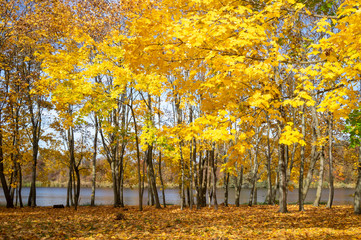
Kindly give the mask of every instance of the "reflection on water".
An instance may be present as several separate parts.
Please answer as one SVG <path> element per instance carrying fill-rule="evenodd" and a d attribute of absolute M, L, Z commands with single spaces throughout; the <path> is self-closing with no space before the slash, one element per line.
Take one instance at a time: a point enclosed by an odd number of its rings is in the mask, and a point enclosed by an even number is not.
<path fill-rule="evenodd" d="M 37 188 L 37 206 L 51 206 L 55 204 L 64 204 L 65 206 L 67 189 L 65 188 Z M 335 205 L 339 205 L 343 204 L 350 205 L 353 203 L 353 197 L 354 189 L 335 189 L 334 202 Z M 113 190 L 109 188 L 98 188 L 96 191 L 96 198 L 95 200 L 97 205 L 109 205 L 113 204 Z M 126 205 L 138 205 L 138 189 L 124 189 L 124 201 Z M 178 189 L 166 189 L 165 191 L 166 203 L 180 205 L 180 195 Z M 81 188 L 80 204 L 90 204 L 91 188 Z M 294 191 L 288 193 L 288 203 L 296 203 L 298 199 L 298 191 L 296 188 Z M 258 189 L 257 194 L 257 202 L 264 202 L 267 194 L 267 189 Z M 248 203 L 250 189 L 242 189 L 240 198 L 242 203 Z M 305 202 L 313 202 L 316 194 L 316 189 L 310 189 Z M 224 202 L 224 189 L 217 189 L 217 197 L 218 203 Z M 234 205 L 234 188 L 229 188 L 229 203 Z M 27 200 L 29 192 L 29 188 L 23 188 L 22 194 L 24 203 L 27 203 Z M 327 202 L 328 197 L 328 189 L 323 189 L 322 194 L 321 201 Z M 0 204 L 5 205 L 6 203 L 2 188 L 0 191 Z M 146 204 L 147 196 L 147 189 L 144 190 L 144 199 L 143 204 Z M 161 198 L 161 191 L 159 191 L 160 200 Z"/>

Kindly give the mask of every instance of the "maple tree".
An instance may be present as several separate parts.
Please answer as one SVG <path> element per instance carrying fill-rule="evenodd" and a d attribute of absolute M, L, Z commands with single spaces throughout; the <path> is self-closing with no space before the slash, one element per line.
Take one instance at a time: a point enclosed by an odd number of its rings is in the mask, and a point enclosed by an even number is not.
<path fill-rule="evenodd" d="M 69 198 L 77 209 L 82 175 L 82 163 L 92 161 L 92 205 L 94 205 L 97 159 L 104 156 L 113 187 L 115 207 L 124 207 L 123 193 L 126 181 L 139 184 L 139 209 L 143 209 L 143 191 L 147 183 L 149 204 L 161 207 L 157 186 L 162 185 L 163 205 L 166 206 L 164 192 L 165 182 L 163 176 L 165 169 L 174 175 L 172 183 L 180 186 L 181 209 L 195 205 L 199 208 L 211 203 L 217 210 L 217 187 L 223 182 L 225 189 L 225 205 L 228 206 L 228 190 L 231 179 L 236 187 L 236 205 L 238 206 L 242 183 L 249 183 L 251 190 L 248 206 L 257 204 L 257 182 L 267 182 L 267 204 L 275 203 L 278 190 L 279 212 L 287 213 L 287 192 L 298 184 L 300 211 L 304 210 L 303 202 L 312 183 L 318 187 L 313 205 L 319 206 L 326 173 L 330 192 L 327 207 L 332 208 L 335 174 L 338 167 L 336 145 L 342 138 L 338 136 L 348 122 L 352 145 L 359 145 L 359 93 L 356 89 L 360 74 L 359 52 L 360 46 L 358 37 L 360 13 L 358 0 L 349 0 L 342 3 L 326 1 L 245 1 L 147 0 L 114 2 L 96 1 L 50 1 L 1 1 L 1 41 L 0 170 L 0 177 L 9 208 L 17 198 L 21 203 L 21 189 L 23 168 L 32 167 L 31 187 L 28 206 L 36 206 L 36 182 L 39 145 L 42 139 L 43 117 L 53 106 L 54 123 L 49 124 L 66 143 L 66 147 L 58 152 L 68 157 L 67 168 L 69 195 L 74 190 L 74 196 Z M 361 180 L 358 180 L 355 198 L 355 212 L 360 213 Z M 87 128 L 92 128 L 92 143 L 88 141 L 90 134 Z"/>

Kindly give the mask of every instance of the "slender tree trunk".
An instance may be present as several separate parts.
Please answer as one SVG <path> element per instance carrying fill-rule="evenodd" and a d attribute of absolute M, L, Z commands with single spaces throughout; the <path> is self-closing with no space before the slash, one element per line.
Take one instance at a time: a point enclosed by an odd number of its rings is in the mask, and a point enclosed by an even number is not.
<path fill-rule="evenodd" d="M 144 161 L 147 163 L 147 173 L 148 189 L 148 199 L 147 204 L 151 206 L 155 205 L 154 204 L 154 199 L 153 190 L 151 184 L 150 172 L 148 162 L 148 160 Z M 149 155 L 148 154 L 147 150 L 145 153 L 145 156 Z"/>
<path fill-rule="evenodd" d="M 226 174 L 225 172 L 224 179 L 224 186 L 225 190 L 224 195 L 225 193 L 224 198 L 224 204 L 227 208 L 228 207 L 228 203 L 229 187 L 229 179 L 230 175 L 228 171 Z"/>
<path fill-rule="evenodd" d="M 250 193 L 249 201 L 248 205 L 251 206 L 254 202 L 256 205 L 257 201 L 256 199 L 255 201 L 256 187 L 258 175 L 258 171 L 259 165 L 258 158 L 259 146 L 261 139 L 259 136 L 259 134 L 261 130 L 257 126 L 256 128 L 256 135 L 257 137 L 256 142 L 254 148 L 254 156 L 253 160 L 252 179 L 252 187 Z M 252 162 L 252 157 L 251 150 L 249 150 L 250 161 Z"/>
<path fill-rule="evenodd" d="M 240 203 L 240 195 L 242 187 L 243 181 L 243 169 L 244 169 L 243 165 L 241 165 L 241 169 L 239 173 L 239 176 L 238 181 L 236 177 L 236 181 L 235 202 L 236 207 L 239 207 Z"/>
<path fill-rule="evenodd" d="M 180 154 L 180 159 L 181 175 L 181 210 L 183 210 L 185 206 L 185 191 L 184 193 L 185 188 L 184 170 L 184 160 L 182 150 L 182 141 L 179 146 Z"/>
<path fill-rule="evenodd" d="M 313 204 L 315 206 L 319 206 L 321 198 L 322 188 L 323 181 L 324 169 L 324 148 L 322 145 L 321 149 L 320 158 L 319 178 L 317 185 L 316 197 Z"/>
<path fill-rule="evenodd" d="M 315 167 L 317 161 L 319 157 L 319 153 L 315 150 L 317 150 L 317 146 L 313 144 L 311 147 L 311 158 L 309 168 L 307 174 L 307 176 L 304 182 L 303 191 L 302 196 L 303 194 L 303 201 L 304 201 L 306 197 L 312 180 Z M 317 140 L 316 134 L 314 129 L 312 126 L 312 141 L 315 143 Z"/>
<path fill-rule="evenodd" d="M 26 89 L 26 98 L 28 109 L 30 114 L 32 137 L 32 170 L 30 191 L 28 199 L 28 206 L 36 207 L 36 186 L 37 164 L 39 148 L 39 143 L 41 134 L 42 122 L 42 110 L 43 106 L 41 104 L 43 96 L 35 95 L 31 94 L 31 88 L 35 84 L 31 82 L 32 77 L 28 77 L 31 75 L 31 67 L 29 64 L 28 67 L 25 67 L 23 72 L 24 76 L 24 80 L 27 84 Z M 36 67 L 40 70 L 40 66 L 40 65 Z"/>
<path fill-rule="evenodd" d="M 212 177 L 213 181 L 213 204 L 215 209 L 218 210 L 217 195 L 216 197 L 217 183 L 216 171 L 217 169 L 216 165 L 217 157 L 215 155 L 214 145 L 211 154 L 212 173 L 213 173 Z"/>
<path fill-rule="evenodd" d="M 317 151 L 317 146 L 314 144 L 312 144 L 311 151 L 311 160 L 306 180 L 305 181 L 303 195 L 303 199 L 305 200 L 310 185 L 312 180 L 316 162 L 317 162 L 319 155 L 320 157 L 320 152 Z M 315 106 L 310 106 L 313 123 L 312 132 L 312 137 L 313 143 L 317 143 L 317 139 L 321 137 L 321 133 L 319 128 L 319 124 L 317 112 Z M 313 100 L 316 101 L 316 99 L 313 95 Z"/>
<path fill-rule="evenodd" d="M 248 206 L 252 206 L 252 204 L 254 201 L 254 195 L 256 191 L 257 176 L 258 170 L 258 161 L 257 159 L 258 151 L 256 150 L 254 158 L 254 166 L 252 174 L 252 185 L 250 193 L 249 201 Z"/>
<path fill-rule="evenodd" d="M 80 190 L 80 172 L 78 166 L 75 166 L 74 170 L 76 179 L 76 185 L 74 189 L 75 190 L 74 197 L 74 202 L 75 210 L 77 210 L 79 204 Z"/>
<path fill-rule="evenodd" d="M 7 184 L 6 178 L 4 172 L 4 166 L 3 159 L 4 161 L 3 148 L 3 136 L 2 127 L 0 124 L 0 178 L 2 187 L 6 201 L 6 207 L 9 208 L 14 208 L 13 199 L 10 193 L 10 189 Z M 1 110 L 0 112 L 0 121 L 1 119 Z"/>
<path fill-rule="evenodd" d="M 197 157 L 197 151 L 196 142 L 195 138 L 193 138 L 192 143 L 193 146 L 191 160 L 190 160 L 193 165 L 193 171 L 192 175 L 193 179 L 193 184 L 196 196 L 197 202 L 197 209 L 198 207 L 198 193 L 199 189 L 197 185 L 198 183 L 198 179 L 197 172 L 198 174 L 197 167 L 196 159 Z M 194 201 L 194 196 L 192 196 L 192 197 Z M 193 192 L 192 195 L 194 195 Z"/>
<path fill-rule="evenodd" d="M 13 208 L 14 206 L 13 202 L 13 198 L 11 197 L 10 190 L 8 187 L 5 176 L 4 171 L 3 158 L 1 142 L 0 144 L 0 177 L 3 190 L 6 201 L 6 207 L 9 208 Z M 2 136 L 0 136 L 0 143 L 2 139 Z"/>
<path fill-rule="evenodd" d="M 72 204 L 72 169 L 69 165 L 69 175 L 68 173 L 69 178 L 68 179 L 67 194 L 66 207 L 70 207 Z"/>
<path fill-rule="evenodd" d="M 211 151 L 207 150 L 208 154 L 207 169 L 208 180 L 207 184 L 208 194 L 208 204 L 209 208 L 211 207 L 213 194 L 212 180 L 213 174 L 213 169 L 211 168 L 212 164 L 211 155 L 212 154 Z"/>
<path fill-rule="evenodd" d="M 279 157 L 279 179 L 280 177 L 279 186 L 279 194 L 280 192 L 279 201 L 279 212 L 284 213 L 288 212 L 287 209 L 287 171 L 285 155 L 285 146 L 284 144 L 280 144 L 279 147 L 280 151 L 279 152 L 280 156 Z"/>
<path fill-rule="evenodd" d="M 361 214 L 361 146 L 358 146 L 358 152 L 359 152 L 357 170 L 357 180 L 354 197 L 354 213 L 357 214 Z M 1 164 L 0 167 L 1 169 Z"/>
<path fill-rule="evenodd" d="M 142 211 L 143 209 L 143 196 L 142 179 L 141 174 L 140 151 L 139 146 L 138 131 L 137 124 L 134 112 L 133 107 L 134 106 L 130 105 L 131 112 L 134 124 L 135 136 L 136 143 L 137 161 L 137 165 L 138 183 L 138 191 L 139 205 L 139 210 Z M 144 176 L 144 171 L 143 174 Z"/>
<path fill-rule="evenodd" d="M 273 205 L 276 201 L 276 199 L 279 199 L 279 194 L 280 196 L 278 189 L 279 191 L 279 170 L 277 169 L 276 173 L 276 177 L 274 186 L 272 192 L 273 190 L 272 197 L 273 197 L 272 201 Z"/>
<path fill-rule="evenodd" d="M 69 152 L 71 173 L 75 173 L 75 176 L 73 176 L 73 180 L 74 188 L 73 187 L 74 193 L 74 206 L 76 211 L 79 203 L 80 185 L 80 176 L 79 169 L 75 162 L 75 148 L 74 131 L 72 127 L 70 127 L 70 128 L 68 131 L 68 144 Z"/>
<path fill-rule="evenodd" d="M 320 160 L 319 179 L 317 185 L 316 197 L 313 204 L 315 206 L 319 206 L 321 197 L 323 180 L 324 168 L 324 146 L 322 146 L 319 154 L 320 156 Z M 316 135 L 316 139 L 322 138 L 321 137 L 321 132 L 319 126 L 318 118 L 317 113 L 315 106 L 311 106 L 311 112 L 314 123 L 315 131 Z"/>
<path fill-rule="evenodd" d="M 19 170 L 18 179 L 18 188 L 17 186 L 18 191 L 17 195 L 19 199 L 19 203 L 20 207 L 23 207 L 22 194 L 22 169 L 20 163 L 16 163 L 18 164 L 18 172 Z"/>
<path fill-rule="evenodd" d="M 154 175 L 153 161 L 152 156 L 153 156 L 152 152 L 153 146 L 148 144 L 148 151 L 147 162 L 149 166 L 149 171 L 151 182 L 152 192 L 153 192 L 156 208 L 161 208 L 161 207 L 160 203 L 157 189 L 156 184 L 155 173 Z"/>
<path fill-rule="evenodd" d="M 303 145 L 301 145 L 301 149 L 300 156 L 301 157 L 299 177 L 299 190 L 298 188 L 299 194 L 299 211 L 304 211 L 304 207 L 303 190 L 303 179 L 304 171 L 305 153 L 305 146 Z M 305 119 L 304 114 L 305 108 L 303 104 L 301 111 L 302 111 L 301 122 L 301 132 L 303 136 L 303 140 L 305 141 Z"/>
<path fill-rule="evenodd" d="M 267 199 L 268 204 L 272 204 L 273 195 L 272 186 L 272 175 L 271 168 L 272 156 L 270 143 L 270 139 L 271 123 L 270 123 L 268 115 L 266 115 L 267 123 Z"/>
<path fill-rule="evenodd" d="M 112 180 L 113 182 L 113 197 L 114 201 L 113 206 L 115 207 L 119 207 L 120 205 L 118 191 L 118 184 L 117 175 L 118 177 L 117 171 L 116 160 L 114 159 L 115 157 L 114 155 L 113 158 L 111 161 Z"/>
<path fill-rule="evenodd" d="M 124 146 L 122 146 L 121 157 L 120 155 L 120 160 L 119 165 L 120 163 L 119 170 L 119 181 L 120 201 L 120 206 L 124 208 Z"/>
<path fill-rule="evenodd" d="M 165 188 L 162 175 L 162 153 L 163 152 L 159 151 L 159 163 L 158 168 L 161 185 L 162 191 L 162 195 L 163 205 L 165 209 L 166 207 L 165 192 Z"/>
<path fill-rule="evenodd" d="M 189 208 L 192 209 L 193 207 L 193 203 L 194 199 L 193 194 L 193 171 L 192 154 L 192 144 L 190 144 L 190 148 L 189 165 L 189 186 L 188 190 L 189 194 Z"/>
<path fill-rule="evenodd" d="M 206 185 L 204 184 L 206 176 L 206 174 L 204 174 L 205 170 L 204 166 L 207 159 L 202 157 L 202 152 L 200 149 L 199 154 L 198 173 L 199 171 L 198 178 L 198 185 L 197 204 L 197 209 L 199 209 L 206 206 L 206 192 L 205 187 Z"/>
<path fill-rule="evenodd" d="M 32 156 L 33 159 L 32 170 L 31 184 L 29 196 L 28 201 L 28 206 L 33 206 L 33 207 L 37 206 L 36 203 L 36 177 L 37 163 L 39 148 L 39 143 L 41 131 L 41 119 L 40 104 L 38 104 L 38 114 L 37 119 L 35 119 L 31 99 L 29 103 L 30 109 L 31 118 L 32 126 L 32 147 L 33 151 Z M 29 97 L 30 99 L 30 94 Z"/>
<path fill-rule="evenodd" d="M 94 140 L 93 147 L 94 147 L 93 151 L 92 166 L 92 185 L 91 202 L 91 206 L 95 206 L 95 199 L 96 181 L 96 166 L 97 150 L 98 132 L 98 124 L 97 117 L 95 114 L 95 125 Z"/>
<path fill-rule="evenodd" d="M 331 208 L 333 203 L 334 193 L 333 171 L 333 156 L 332 152 L 333 148 L 333 116 L 331 112 L 330 114 L 329 125 L 328 129 L 329 127 L 329 195 L 327 204 L 327 208 Z"/>
<path fill-rule="evenodd" d="M 207 204 L 207 199 L 206 197 L 208 189 L 208 185 L 209 171 L 209 152 L 207 149 L 205 160 L 203 165 L 204 169 L 203 175 L 204 175 L 203 183 L 202 192 L 203 205 L 201 206 L 205 207 Z"/>

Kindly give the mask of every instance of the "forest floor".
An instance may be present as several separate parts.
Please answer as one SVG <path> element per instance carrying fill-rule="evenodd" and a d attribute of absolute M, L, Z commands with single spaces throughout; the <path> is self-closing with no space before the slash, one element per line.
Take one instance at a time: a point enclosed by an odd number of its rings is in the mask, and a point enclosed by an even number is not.
<path fill-rule="evenodd" d="M 250 207 L 243 205 L 239 208 L 232 206 L 228 207 L 220 206 L 218 210 L 206 207 L 200 210 L 192 209 L 180 210 L 179 206 L 168 206 L 162 209 L 156 209 L 152 207 L 145 207 L 144 211 L 140 212 L 137 207 L 115 208 L 111 206 L 80 206 L 77 211 L 72 208 L 55 209 L 51 207 L 21 208 L 8 209 L 0 206 L 0 239 L 143 239 L 361 239 L 361 216 L 353 214 L 353 208 L 349 206 L 335 206 L 330 209 L 306 205 L 304 212 L 298 212 L 298 206 L 294 205 L 288 207 L 289 213 L 283 214 L 277 212 L 278 206 L 267 206 L 263 205 Z"/>

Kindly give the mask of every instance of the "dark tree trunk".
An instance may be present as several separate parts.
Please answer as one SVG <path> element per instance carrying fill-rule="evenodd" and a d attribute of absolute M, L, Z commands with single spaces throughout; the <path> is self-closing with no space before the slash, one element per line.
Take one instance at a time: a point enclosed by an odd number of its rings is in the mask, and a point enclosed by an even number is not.
<path fill-rule="evenodd" d="M 72 169 L 69 165 L 69 172 L 68 177 L 69 175 L 68 181 L 67 192 L 66 207 L 69 207 L 74 204 L 71 203 L 73 202 L 72 197 Z"/>
<path fill-rule="evenodd" d="M 225 193 L 224 197 L 225 201 L 224 199 L 224 204 L 227 208 L 228 207 L 228 203 L 229 187 L 229 179 L 230 175 L 227 171 L 227 173 L 225 173 L 224 180 L 224 185 L 225 191 L 224 195 Z"/>
<path fill-rule="evenodd" d="M 244 169 L 243 165 L 241 165 L 241 169 L 240 171 L 238 181 L 236 177 L 236 180 L 235 202 L 236 207 L 239 207 L 240 203 L 240 195 L 242 187 L 243 181 L 243 169 Z"/>
<path fill-rule="evenodd" d="M 20 163 L 18 163 L 19 174 L 18 177 L 19 175 L 18 182 L 18 194 L 17 194 L 19 199 L 19 203 L 20 207 L 23 207 L 22 194 L 22 171 Z"/>
<path fill-rule="evenodd" d="M 76 185 L 74 189 L 75 193 L 74 191 L 74 204 L 75 210 L 77 210 L 79 202 L 80 192 L 80 174 L 78 166 L 75 166 L 74 170 L 76 179 Z"/>
<path fill-rule="evenodd" d="M 214 146 L 211 152 L 211 164 L 212 170 L 213 188 L 213 204 L 215 209 L 218 210 L 217 195 L 216 197 L 217 180 L 216 173 L 217 169 L 216 165 L 217 157 L 216 158 L 215 153 Z"/>
<path fill-rule="evenodd" d="M 33 207 L 37 206 L 36 203 L 36 177 L 37 163 L 39 148 L 39 143 L 41 131 L 41 117 L 40 104 L 38 104 L 38 114 L 37 119 L 34 115 L 32 104 L 32 102 L 29 98 L 29 104 L 31 117 L 32 127 L 32 147 L 33 151 L 32 156 L 33 159 L 32 170 L 31 184 L 30 191 L 28 199 L 28 206 L 33 206 Z M 30 99 L 30 94 L 29 97 Z"/>
<path fill-rule="evenodd" d="M 185 167 L 182 150 L 182 141 L 179 146 L 180 154 L 180 159 L 181 175 L 181 184 L 180 188 L 181 194 L 181 210 L 183 210 L 185 206 L 185 194 L 184 189 L 185 191 L 185 186 L 184 171 L 184 167 Z"/>

